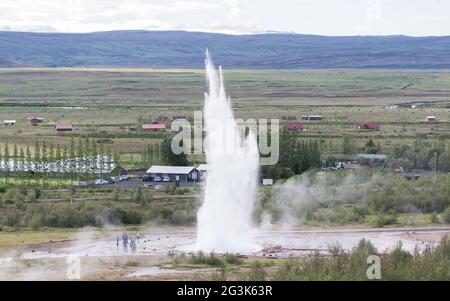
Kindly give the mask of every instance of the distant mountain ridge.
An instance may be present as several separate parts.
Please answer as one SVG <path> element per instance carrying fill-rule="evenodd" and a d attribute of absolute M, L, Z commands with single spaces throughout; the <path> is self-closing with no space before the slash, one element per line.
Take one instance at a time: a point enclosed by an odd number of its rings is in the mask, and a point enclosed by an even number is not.
<path fill-rule="evenodd" d="M 292 34 L 288 33 L 244 35 L 232 35 L 213 33 L 174 31 L 112 31 L 81 34 L 53 33 L 0 32 L 0 67 L 18 67 L 22 66 L 45 67 L 71 67 L 94 66 L 119 67 L 162 67 L 203 68 L 205 48 L 209 48 L 217 63 L 229 68 L 365 68 L 407 68 L 428 69 L 450 68 L 450 36 L 438 37 L 376 36 L 347 36 L 338 37 Z"/>

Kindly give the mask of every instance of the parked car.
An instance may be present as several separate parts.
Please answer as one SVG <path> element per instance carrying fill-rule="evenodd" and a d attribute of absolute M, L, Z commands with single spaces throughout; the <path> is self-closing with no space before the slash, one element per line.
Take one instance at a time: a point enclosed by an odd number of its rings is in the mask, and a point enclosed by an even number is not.
<path fill-rule="evenodd" d="M 153 181 L 156 182 L 161 182 L 161 178 L 159 177 L 154 177 Z"/>
<path fill-rule="evenodd" d="M 164 186 L 160 185 L 156 185 L 155 188 L 155 190 L 160 190 L 164 189 Z"/>
<path fill-rule="evenodd" d="M 163 178 L 163 182 L 170 182 L 170 178 L 166 176 L 164 177 Z"/>
<path fill-rule="evenodd" d="M 128 176 L 129 175 L 121 175 L 119 178 L 120 181 L 127 181 L 129 179 Z"/>
<path fill-rule="evenodd" d="M 150 176 L 151 175 L 146 175 L 142 177 L 142 181 L 145 182 L 151 182 L 152 180 Z"/>
<path fill-rule="evenodd" d="M 108 181 L 104 179 L 99 179 L 95 180 L 95 185 L 104 185 L 109 184 L 109 181 Z"/>
<path fill-rule="evenodd" d="M 151 188 L 154 186 L 152 184 L 146 183 L 148 184 L 144 184 L 144 188 Z"/>
<path fill-rule="evenodd" d="M 84 187 L 88 185 L 87 182 L 81 181 L 77 181 L 79 182 L 74 182 L 74 183 L 73 185 L 77 187 Z"/>

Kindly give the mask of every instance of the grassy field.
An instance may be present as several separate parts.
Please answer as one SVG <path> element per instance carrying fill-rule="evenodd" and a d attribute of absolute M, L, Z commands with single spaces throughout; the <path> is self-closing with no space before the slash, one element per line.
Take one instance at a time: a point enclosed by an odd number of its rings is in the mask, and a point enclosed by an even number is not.
<path fill-rule="evenodd" d="M 14 246 L 18 246 L 31 244 L 35 244 L 68 240 L 72 238 L 76 231 L 73 229 L 60 229 L 42 230 L 37 231 L 28 230 L 26 231 L 0 232 L 0 249 Z"/>
<path fill-rule="evenodd" d="M 236 116 L 242 118 L 279 118 L 312 114 L 322 114 L 325 120 L 319 122 L 306 122 L 306 130 L 302 136 L 322 139 L 323 149 L 326 153 L 338 152 L 342 134 L 349 133 L 356 137 L 356 142 L 361 145 L 372 135 L 386 151 L 398 143 L 408 144 L 419 136 L 432 140 L 437 140 L 450 133 L 450 108 L 446 108 L 450 101 L 450 71 L 307 70 L 225 70 L 225 78 L 227 89 L 232 98 Z M 194 110 L 201 110 L 206 84 L 202 70 L 140 69 L 1 69 L 0 74 L 0 120 L 9 119 L 19 120 L 16 126 L 0 126 L 0 147 L 7 143 L 33 147 L 35 138 L 62 145 L 68 145 L 71 136 L 108 137 L 108 145 L 125 154 L 139 154 L 145 145 L 159 141 L 159 137 L 148 133 L 128 132 L 127 127 L 138 127 L 138 118 L 147 121 L 177 115 L 193 116 Z M 356 123 L 363 121 L 377 121 L 381 123 L 381 132 L 356 131 Z M 72 123 L 75 128 L 74 133 L 56 134 L 52 126 L 58 123 Z M 424 103 L 428 106 L 415 109 L 404 107 L 392 110 L 384 109 L 384 105 Z M 26 124 L 26 118 L 31 116 L 43 117 L 48 122 L 36 127 Z M 437 115 L 439 123 L 424 123 L 426 115 Z"/>

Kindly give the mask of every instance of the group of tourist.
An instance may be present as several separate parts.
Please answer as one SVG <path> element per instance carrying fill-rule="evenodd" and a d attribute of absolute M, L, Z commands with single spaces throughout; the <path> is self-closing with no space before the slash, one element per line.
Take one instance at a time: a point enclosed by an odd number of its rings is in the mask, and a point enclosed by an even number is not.
<path fill-rule="evenodd" d="M 137 231 L 134 237 L 130 237 L 125 231 L 120 238 L 120 236 L 117 236 L 116 240 L 116 244 L 117 248 L 119 248 L 120 242 L 121 240 L 124 251 L 126 252 L 128 251 L 128 247 L 129 245 L 130 249 L 133 253 L 136 252 L 137 246 L 138 241 L 139 243 L 139 234 Z"/>

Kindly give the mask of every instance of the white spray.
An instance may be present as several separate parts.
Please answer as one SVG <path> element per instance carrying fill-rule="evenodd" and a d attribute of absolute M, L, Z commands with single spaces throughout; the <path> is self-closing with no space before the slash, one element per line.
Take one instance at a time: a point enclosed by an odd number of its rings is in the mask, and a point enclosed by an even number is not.
<path fill-rule="evenodd" d="M 204 200 L 197 216 L 198 220 L 198 228 L 196 248 L 205 251 L 230 252 L 245 252 L 257 250 L 258 246 L 252 242 L 252 215 L 258 178 L 259 158 L 256 136 L 252 131 L 245 138 L 233 115 L 230 99 L 226 95 L 224 87 L 221 68 L 217 71 L 208 52 L 207 51 L 206 66 L 206 73 L 209 86 L 209 93 L 205 93 L 205 100 L 204 115 L 207 134 L 205 149 L 208 166 Z"/>

